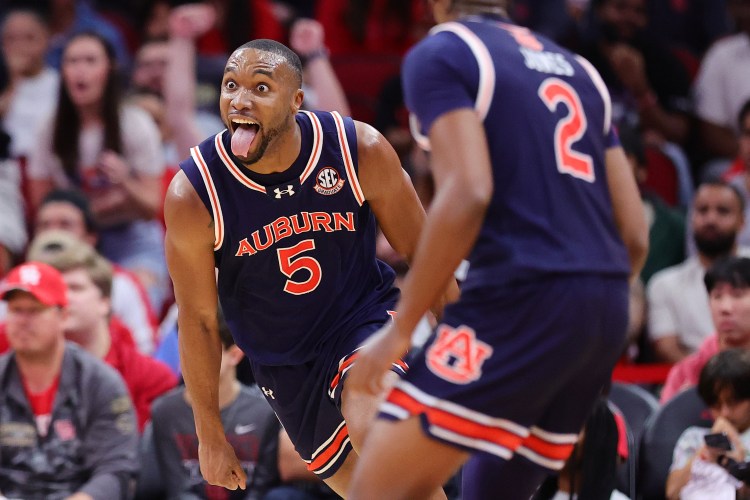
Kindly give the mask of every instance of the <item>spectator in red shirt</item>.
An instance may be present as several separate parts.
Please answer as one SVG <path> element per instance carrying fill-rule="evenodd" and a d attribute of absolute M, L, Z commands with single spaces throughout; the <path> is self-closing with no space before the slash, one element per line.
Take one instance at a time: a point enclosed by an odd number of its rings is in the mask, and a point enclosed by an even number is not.
<path fill-rule="evenodd" d="M 36 237 L 48 231 L 66 231 L 72 238 L 55 237 L 53 242 L 56 247 L 48 249 L 39 244 L 39 240 L 35 237 L 27 253 L 27 260 L 38 260 L 38 252 L 61 251 L 68 241 L 80 240 L 94 247 L 97 243 L 97 234 L 95 224 L 88 201 L 80 192 L 73 190 L 54 190 L 45 197 L 36 215 L 34 233 Z M 146 290 L 134 274 L 117 265 L 113 265 L 114 272 L 111 302 L 112 314 L 123 323 L 131 333 L 139 350 L 149 356 L 155 348 L 158 321 L 149 301 Z"/>
<path fill-rule="evenodd" d="M 137 469 L 137 436 L 134 411 L 123 380 L 114 370 L 73 344 L 64 341 L 63 326 L 68 316 L 65 282 L 59 272 L 44 263 L 29 262 L 11 270 L 0 290 L 0 298 L 8 304 L 7 334 L 14 351 L 0 357 L 0 429 L 0 492 L 10 498 L 33 498 L 83 500 L 106 500 L 127 497 Z"/>
<path fill-rule="evenodd" d="M 90 246 L 80 241 L 69 244 L 60 252 L 41 254 L 47 263 L 61 272 L 68 289 L 68 316 L 64 324 L 65 338 L 78 344 L 96 357 L 103 360 L 118 371 L 128 387 L 138 418 L 139 430 L 150 418 L 150 410 L 152 401 L 177 385 L 177 379 L 168 366 L 161 362 L 144 355 L 137 350 L 129 333 L 124 327 L 110 324 L 112 277 L 112 266 Z M 41 237 L 55 237 L 55 233 L 49 233 Z"/>

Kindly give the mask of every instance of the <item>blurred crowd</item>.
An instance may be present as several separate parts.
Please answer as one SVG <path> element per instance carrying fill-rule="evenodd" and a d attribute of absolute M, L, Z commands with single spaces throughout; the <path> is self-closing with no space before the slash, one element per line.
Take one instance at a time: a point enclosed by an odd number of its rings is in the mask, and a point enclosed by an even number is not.
<path fill-rule="evenodd" d="M 166 187 L 193 145 L 225 128 L 218 114 L 218 92 L 226 59 L 233 49 L 254 38 L 271 38 L 287 44 L 302 57 L 306 108 L 335 111 L 375 125 L 395 147 L 425 206 L 429 206 L 432 190 L 427 154 L 413 141 L 404 104 L 398 67 L 405 52 L 433 26 L 424 0 L 211 0 L 7 0 L 0 4 L 0 277 L 6 278 L 0 312 L 0 350 L 17 354 L 0 358 L 0 381 L 19 387 L 0 396 L 0 446 L 13 452 L 0 451 L 0 493 L 10 498 L 129 497 L 138 483 L 139 494 L 225 498 L 201 483 L 188 397 L 179 387 L 176 310 L 164 257 L 162 204 Z M 743 259 L 750 253 L 750 122 L 750 0 L 512 0 L 509 17 L 584 56 L 597 68 L 612 98 L 612 117 L 639 184 L 650 227 L 650 252 L 640 279 L 632 285 L 630 329 L 620 365 L 665 366 L 670 375 L 656 380 L 634 380 L 664 404 L 700 382 L 704 366 L 724 351 L 750 350 L 750 270 Z M 220 398 L 243 462 L 257 476 L 251 498 L 323 498 L 331 494 L 307 472 L 259 394 L 240 352 L 227 337 Z M 138 455 L 151 451 L 167 480 L 148 489 L 139 476 Z M 403 274 L 407 266 L 383 238 L 378 239 L 378 255 Z M 750 426 L 750 402 L 746 422 L 733 422 L 732 432 L 741 436 Z M 725 394 L 703 397 L 714 409 L 727 404 Z M 692 465 L 683 443 L 675 471 Z M 674 498 L 687 481 L 684 470 L 679 483 L 670 482 Z M 729 385 L 733 397 L 747 403 L 750 395 Z M 75 401 L 58 412 L 63 389 Z M 74 381 L 65 372 L 76 369 L 80 374 Z M 46 334 L 40 341 L 32 334 L 41 328 Z M 734 437 L 735 449 L 747 438 Z"/>

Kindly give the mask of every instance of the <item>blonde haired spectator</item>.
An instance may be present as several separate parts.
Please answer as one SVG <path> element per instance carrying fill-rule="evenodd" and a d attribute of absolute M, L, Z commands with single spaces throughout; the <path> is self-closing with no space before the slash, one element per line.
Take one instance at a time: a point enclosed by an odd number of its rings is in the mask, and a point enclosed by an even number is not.
<path fill-rule="evenodd" d="M 72 190 L 55 190 L 48 194 L 37 211 L 34 231 L 36 236 L 27 254 L 29 260 L 42 259 L 42 253 L 63 251 L 70 246 L 76 245 L 76 241 L 82 241 L 95 248 L 98 239 L 95 224 L 86 199 L 82 194 Z M 115 264 L 114 267 L 111 303 L 113 313 L 130 330 L 139 350 L 148 356 L 154 352 L 157 338 L 157 319 L 148 299 L 146 292 L 139 280 L 130 272 Z M 39 236 L 50 231 L 56 232 L 47 239 Z M 66 234 L 59 234 L 63 230 Z"/>

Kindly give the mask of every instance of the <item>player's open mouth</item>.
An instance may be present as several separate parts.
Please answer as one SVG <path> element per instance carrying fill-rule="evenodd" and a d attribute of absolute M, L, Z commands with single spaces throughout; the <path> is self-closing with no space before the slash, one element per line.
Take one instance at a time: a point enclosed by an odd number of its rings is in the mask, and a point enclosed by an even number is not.
<path fill-rule="evenodd" d="M 242 157 L 246 156 L 260 128 L 259 124 L 249 119 L 243 118 L 233 118 L 231 122 L 233 130 L 231 141 L 231 148 L 233 153 L 237 156 Z"/>

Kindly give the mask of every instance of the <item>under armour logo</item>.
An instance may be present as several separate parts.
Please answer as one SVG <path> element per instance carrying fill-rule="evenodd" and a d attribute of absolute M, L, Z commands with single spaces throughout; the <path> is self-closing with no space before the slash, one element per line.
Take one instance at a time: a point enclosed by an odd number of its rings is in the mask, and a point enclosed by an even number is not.
<path fill-rule="evenodd" d="M 274 395 L 273 394 L 273 390 L 263 387 L 261 388 L 265 396 L 271 399 L 275 399 Z"/>
<path fill-rule="evenodd" d="M 287 189 L 281 190 L 283 189 L 277 188 L 274 189 L 275 197 L 276 199 L 280 199 L 282 196 L 282 194 L 286 194 L 292 197 L 295 193 L 293 189 L 293 185 L 287 185 Z"/>

